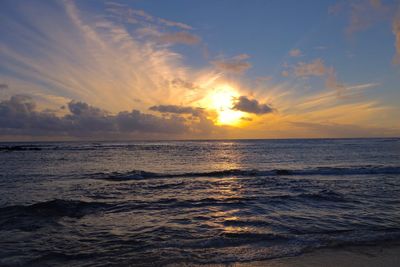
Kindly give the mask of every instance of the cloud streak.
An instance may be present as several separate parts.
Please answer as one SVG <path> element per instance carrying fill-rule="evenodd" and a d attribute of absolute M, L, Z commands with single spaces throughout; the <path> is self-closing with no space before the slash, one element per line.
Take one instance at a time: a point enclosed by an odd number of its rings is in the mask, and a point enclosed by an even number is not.
<path fill-rule="evenodd" d="M 319 77 L 323 76 L 326 77 L 325 84 L 326 88 L 330 89 L 335 90 L 340 94 L 345 87 L 342 83 L 338 82 L 335 69 L 332 67 L 327 67 L 321 58 L 319 58 L 309 63 L 301 62 L 294 66 L 293 70 L 296 77 L 307 77 L 314 76 Z"/>
<path fill-rule="evenodd" d="M 383 4 L 380 0 L 363 0 L 359 1 L 355 1 L 350 4 L 350 21 L 348 26 L 346 29 L 346 33 L 350 35 L 368 28 L 373 24 L 382 19 L 388 14 L 389 10 L 387 6 Z"/>
<path fill-rule="evenodd" d="M 250 57 L 246 54 L 242 54 L 229 59 L 224 59 L 216 60 L 211 62 L 218 70 L 229 73 L 239 74 L 243 73 L 247 70 L 253 66 L 247 61 L 246 60 Z"/>
<path fill-rule="evenodd" d="M 180 44 L 193 45 L 198 44 L 201 40 L 198 36 L 191 34 L 187 32 L 173 32 L 175 33 L 171 33 L 161 34 L 154 39 L 162 43 L 173 44 Z"/>
<path fill-rule="evenodd" d="M 392 29 L 393 29 L 393 33 L 395 37 L 395 45 L 396 53 L 393 60 L 394 64 L 400 64 L 400 6 L 399 9 L 395 17 L 394 17 Z"/>
<path fill-rule="evenodd" d="M 135 24 L 144 24 L 151 23 L 157 26 L 163 26 L 177 28 L 183 30 L 193 30 L 193 27 L 187 24 L 170 20 L 164 18 L 156 17 L 148 13 L 143 10 L 133 8 L 123 4 L 112 2 L 106 2 L 108 12 L 118 19 L 128 23 Z"/>
<path fill-rule="evenodd" d="M 293 50 L 289 51 L 289 55 L 292 57 L 298 57 L 302 55 L 302 54 L 301 50 L 297 49 L 291 49 Z"/>
<path fill-rule="evenodd" d="M 300 62 L 294 67 L 294 73 L 296 77 L 320 76 L 322 76 L 326 74 L 327 69 L 321 59 L 316 59 L 310 63 Z"/>

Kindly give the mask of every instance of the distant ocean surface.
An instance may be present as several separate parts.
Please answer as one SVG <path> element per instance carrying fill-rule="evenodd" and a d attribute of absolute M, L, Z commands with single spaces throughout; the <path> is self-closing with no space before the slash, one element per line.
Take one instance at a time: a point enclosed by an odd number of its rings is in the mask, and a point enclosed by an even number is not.
<path fill-rule="evenodd" d="M 251 261 L 298 255 L 304 252 L 324 247 L 364 244 L 373 244 L 391 241 L 400 241 L 400 139 L 320 139 L 313 140 L 181 141 L 137 142 L 72 142 L 50 143 L 0 143 L 0 266 L 164 266 L 170 264 L 206 264 Z"/>

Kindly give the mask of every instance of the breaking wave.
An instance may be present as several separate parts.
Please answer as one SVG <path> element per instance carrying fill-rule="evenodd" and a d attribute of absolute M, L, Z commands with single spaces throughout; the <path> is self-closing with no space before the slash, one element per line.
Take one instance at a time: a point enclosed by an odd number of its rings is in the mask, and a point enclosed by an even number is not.
<path fill-rule="evenodd" d="M 89 202 L 74 200 L 66 200 L 57 199 L 49 201 L 41 202 L 30 205 L 22 205 L 8 206 L 0 208 L 0 228 L 5 229 L 20 229 L 30 231 L 46 226 L 46 225 L 56 223 L 57 219 L 64 217 L 79 218 L 89 214 L 98 212 L 105 209 L 108 205 L 104 203 Z"/>
<path fill-rule="evenodd" d="M 140 170 L 134 170 L 127 172 L 117 172 L 88 174 L 89 178 L 114 181 L 137 180 L 152 178 L 176 178 L 185 177 L 189 178 L 204 177 L 231 177 L 235 176 L 242 177 L 282 176 L 325 176 L 348 175 L 395 174 L 400 174 L 400 167 L 396 166 L 358 166 L 356 167 L 321 167 L 305 169 L 293 170 L 286 169 L 264 170 L 229 169 L 227 170 L 204 172 L 169 173 L 163 173 L 151 172 Z"/>

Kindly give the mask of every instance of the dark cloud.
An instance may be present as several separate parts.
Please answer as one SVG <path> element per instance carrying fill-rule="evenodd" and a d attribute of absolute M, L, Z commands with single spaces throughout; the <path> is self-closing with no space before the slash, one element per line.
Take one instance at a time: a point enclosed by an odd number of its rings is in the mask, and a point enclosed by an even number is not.
<path fill-rule="evenodd" d="M 236 97 L 233 107 L 233 109 L 249 113 L 251 113 L 259 115 L 265 114 L 273 112 L 273 108 L 266 104 L 262 104 L 257 101 L 258 100 L 252 99 L 254 100 L 249 99 L 245 96 L 241 96 L 237 98 Z"/>
<path fill-rule="evenodd" d="M 68 103 L 68 107 L 70 111 L 73 115 L 80 116 L 99 117 L 106 116 L 107 114 L 107 112 L 98 108 L 91 106 L 86 103 L 82 102 L 70 101 L 72 102 Z"/>
<path fill-rule="evenodd" d="M 31 97 L 24 95 L 16 95 L 7 100 L 0 102 L 0 127 L 1 133 L 10 132 L 19 132 L 25 130 L 33 131 L 38 132 L 43 132 L 49 130 L 56 131 L 62 128 L 63 121 L 54 115 L 47 112 L 37 112 L 35 103 Z"/>
<path fill-rule="evenodd" d="M 72 131 L 80 134 L 94 132 L 112 132 L 116 130 L 115 120 L 114 116 L 110 115 L 105 111 L 95 107 L 86 104 L 88 103 L 71 101 L 68 105 L 68 108 L 71 113 L 60 119 L 67 122 L 71 128 L 64 129 L 69 132 Z"/>
<path fill-rule="evenodd" d="M 22 95 L 16 95 L 7 100 L 0 102 L 0 135 L 12 135 L 14 134 L 35 136 L 39 135 L 70 136 L 97 136 L 117 135 L 129 136 L 129 134 L 141 134 L 145 133 L 158 134 L 173 134 L 178 135 L 188 133 L 193 133 L 192 129 L 196 129 L 196 132 L 209 131 L 212 122 L 203 117 L 199 118 L 197 121 L 187 120 L 178 114 L 184 114 L 199 115 L 202 109 L 187 107 L 165 106 L 158 106 L 152 107 L 152 110 L 171 113 L 173 115 L 166 117 L 160 117 L 153 115 L 143 113 L 137 110 L 126 111 L 113 115 L 106 111 L 83 102 L 71 101 L 67 107 L 70 113 L 62 117 L 57 116 L 49 110 L 45 111 L 38 111 L 35 102 L 30 96 Z"/>
<path fill-rule="evenodd" d="M 153 132 L 158 133 L 162 133 L 175 134 L 184 133 L 188 131 L 188 126 L 184 123 L 186 122 L 184 118 L 176 116 L 169 118 L 161 118 L 153 115 L 141 113 L 141 112 L 137 110 L 133 110 L 132 112 L 123 112 L 119 113 L 116 117 L 117 124 L 120 131 L 126 132 L 137 131 L 152 133 Z"/>
<path fill-rule="evenodd" d="M 0 90 L 4 90 L 9 88 L 7 84 L 1 83 L 0 84 Z"/>
<path fill-rule="evenodd" d="M 156 106 L 153 106 L 149 108 L 150 110 L 155 111 L 162 113 L 182 114 L 189 114 L 195 116 L 199 116 L 203 114 L 204 113 L 204 109 L 200 108 L 184 106 L 170 105 L 160 105 Z"/>

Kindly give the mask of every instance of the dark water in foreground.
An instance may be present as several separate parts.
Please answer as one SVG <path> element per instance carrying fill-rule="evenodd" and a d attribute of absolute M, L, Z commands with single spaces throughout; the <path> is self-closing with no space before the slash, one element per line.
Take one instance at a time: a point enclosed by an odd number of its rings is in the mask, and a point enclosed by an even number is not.
<path fill-rule="evenodd" d="M 260 260 L 298 254 L 322 247 L 350 244 L 366 244 L 400 240 L 400 139 L 347 139 L 343 140 L 291 140 L 98 143 L 50 143 L 0 144 L 0 266 L 155 266 L 177 263 L 223 263 Z"/>

